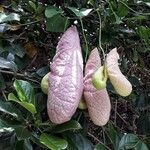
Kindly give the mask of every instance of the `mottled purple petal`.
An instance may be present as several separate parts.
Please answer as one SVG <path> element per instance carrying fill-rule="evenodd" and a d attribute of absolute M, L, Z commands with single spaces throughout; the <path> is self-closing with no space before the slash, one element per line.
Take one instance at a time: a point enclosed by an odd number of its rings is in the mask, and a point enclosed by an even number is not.
<path fill-rule="evenodd" d="M 60 124 L 65 122 L 71 119 L 77 108 L 82 95 L 83 89 L 83 61 L 80 44 L 79 36 L 77 30 L 75 26 L 72 26 L 64 33 L 58 44 L 56 54 L 53 59 L 53 61 L 50 67 L 51 69 L 51 73 L 49 76 L 49 81 L 48 100 L 47 104 L 48 114 L 50 119 L 53 123 Z"/>
<path fill-rule="evenodd" d="M 108 74 L 109 78 L 117 93 L 122 96 L 127 96 L 131 93 L 132 89 L 132 85 L 131 84 L 121 72 L 119 66 L 118 62 L 119 58 L 119 56 L 117 52 L 117 49 L 115 48 L 109 52 L 106 59 L 107 69 Z"/>
<path fill-rule="evenodd" d="M 98 90 L 93 86 L 92 81 L 92 76 L 97 69 L 101 66 L 101 63 L 99 55 L 98 50 L 95 48 L 91 53 L 85 67 L 85 71 L 84 86 L 84 96 L 88 109 L 90 117 L 94 124 L 101 126 L 105 125 L 108 122 L 110 114 L 111 106 L 109 97 L 106 89 L 100 90 Z"/>

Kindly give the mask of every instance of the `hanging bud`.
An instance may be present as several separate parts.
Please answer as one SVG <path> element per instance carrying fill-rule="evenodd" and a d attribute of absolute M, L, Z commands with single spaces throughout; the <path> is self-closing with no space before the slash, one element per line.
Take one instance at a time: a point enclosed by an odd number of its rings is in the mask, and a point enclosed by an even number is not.
<path fill-rule="evenodd" d="M 41 84 L 41 88 L 43 92 L 43 93 L 48 94 L 48 79 L 49 73 L 47 73 L 42 79 Z"/>
<path fill-rule="evenodd" d="M 122 96 L 126 96 L 130 95 L 130 94 L 132 91 L 132 86 L 131 84 L 127 79 L 122 73 L 119 67 L 118 61 L 119 57 L 118 52 L 117 54 L 117 49 L 115 48 L 109 52 L 106 59 L 106 63 L 108 75 L 111 82 L 117 93 Z"/>
<path fill-rule="evenodd" d="M 98 90 L 93 86 L 92 81 L 92 77 L 96 70 L 98 70 L 99 67 L 100 69 L 101 64 L 101 60 L 99 56 L 99 54 L 97 48 L 93 49 L 95 50 L 92 50 L 89 57 L 85 67 L 84 87 L 84 96 L 88 109 L 89 115 L 94 124 L 100 126 L 104 126 L 108 121 L 110 116 L 110 112 L 111 108 L 110 99 L 107 91 L 106 88 L 102 89 L 103 90 Z"/>

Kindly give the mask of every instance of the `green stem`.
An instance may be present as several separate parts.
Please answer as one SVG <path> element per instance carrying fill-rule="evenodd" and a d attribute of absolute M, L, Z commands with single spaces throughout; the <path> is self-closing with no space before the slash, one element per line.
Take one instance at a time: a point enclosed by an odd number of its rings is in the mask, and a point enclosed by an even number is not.
<path fill-rule="evenodd" d="M 39 84 L 39 82 L 38 81 L 33 79 L 29 76 L 27 76 L 23 74 L 15 72 L 5 70 L 1 70 L 0 68 L 0 73 L 8 74 L 19 77 L 24 78 L 28 80 Z"/>
<path fill-rule="evenodd" d="M 85 61 L 86 62 L 89 50 L 88 48 L 88 44 L 84 30 L 82 19 L 80 17 L 79 21 L 80 20 L 82 31 L 85 43 L 86 48 Z"/>
<path fill-rule="evenodd" d="M 150 15 L 150 13 L 146 13 L 138 12 L 134 10 L 125 3 L 121 1 L 119 2 L 121 3 L 131 11 L 137 14 L 142 15 Z"/>
<path fill-rule="evenodd" d="M 37 23 L 43 20 L 44 19 L 41 19 L 39 20 L 27 23 L 15 25 L 17 27 L 19 27 L 29 25 Z M 11 27 L 13 25 L 7 24 L 7 26 Z M 0 24 L 1 27 L 3 25 L 1 24 Z"/>
<path fill-rule="evenodd" d="M 103 47 L 102 49 L 101 38 L 101 25 L 102 27 L 101 22 L 101 17 L 99 11 L 97 9 L 97 13 L 99 18 L 99 46 L 100 50 L 102 50 L 103 57 L 104 59 L 104 64 L 105 62 L 105 53 Z"/>
<path fill-rule="evenodd" d="M 35 21 L 31 22 L 18 25 L 15 26 L 24 26 L 29 25 L 42 21 L 44 19 L 42 19 Z"/>

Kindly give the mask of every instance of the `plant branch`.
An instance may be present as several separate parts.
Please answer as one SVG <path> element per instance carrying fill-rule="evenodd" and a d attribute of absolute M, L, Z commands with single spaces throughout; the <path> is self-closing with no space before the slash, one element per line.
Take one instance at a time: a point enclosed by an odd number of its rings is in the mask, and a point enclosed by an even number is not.
<path fill-rule="evenodd" d="M 89 49 L 88 48 L 88 44 L 84 30 L 82 19 L 80 17 L 79 21 L 80 20 L 82 31 L 85 43 L 86 48 L 85 61 L 86 62 L 88 54 Z"/>
<path fill-rule="evenodd" d="M 35 83 L 39 83 L 38 84 L 40 83 L 36 80 L 30 78 L 32 77 L 29 77 L 23 74 L 10 71 L 4 70 L 0 70 L 0 73 L 9 74 L 14 76 L 18 76 L 19 77 L 24 78 Z"/>
<path fill-rule="evenodd" d="M 88 135 L 98 142 L 99 143 L 109 150 L 111 150 L 109 147 L 102 142 L 92 134 L 89 132 L 88 131 Z"/>
<path fill-rule="evenodd" d="M 103 56 L 104 60 L 105 63 L 105 53 L 103 47 L 102 49 L 101 38 L 101 25 L 102 27 L 101 21 L 101 17 L 99 11 L 97 9 L 96 13 L 97 12 L 99 19 L 99 47 L 102 51 Z"/>

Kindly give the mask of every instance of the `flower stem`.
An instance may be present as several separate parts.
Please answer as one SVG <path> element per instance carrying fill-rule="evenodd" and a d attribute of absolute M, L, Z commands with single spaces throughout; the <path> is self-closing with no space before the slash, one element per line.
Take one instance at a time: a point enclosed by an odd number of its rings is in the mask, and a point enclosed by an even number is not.
<path fill-rule="evenodd" d="M 101 38 L 101 25 L 102 27 L 101 22 L 101 17 L 99 11 L 97 9 L 97 13 L 99 18 L 99 49 L 102 50 L 103 57 L 104 59 L 104 64 L 105 62 L 105 53 L 103 47 L 102 49 Z"/>
<path fill-rule="evenodd" d="M 85 61 L 86 62 L 89 50 L 88 48 L 88 44 L 84 30 L 82 19 L 80 17 L 79 21 L 80 20 L 82 30 L 83 36 L 85 43 L 86 48 Z"/>

